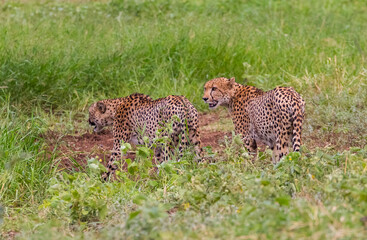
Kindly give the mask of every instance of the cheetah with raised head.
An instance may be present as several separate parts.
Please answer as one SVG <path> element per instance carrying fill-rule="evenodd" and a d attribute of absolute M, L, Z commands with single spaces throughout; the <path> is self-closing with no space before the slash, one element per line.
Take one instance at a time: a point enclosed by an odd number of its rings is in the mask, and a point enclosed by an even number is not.
<path fill-rule="evenodd" d="M 164 98 L 153 100 L 148 95 L 138 94 L 132 94 L 132 95 L 118 99 L 119 104 L 115 105 L 116 99 L 109 100 L 105 100 L 92 104 L 89 110 L 90 112 L 89 123 L 99 130 L 104 126 L 111 125 L 111 119 L 113 119 L 113 134 L 114 144 L 111 157 L 107 165 L 108 172 L 102 176 L 105 181 L 118 168 L 113 164 L 115 160 L 121 159 L 120 141 L 130 142 L 132 141 L 143 145 L 141 132 L 151 140 L 156 136 L 157 130 L 161 129 L 166 123 L 172 121 L 172 133 L 170 133 L 171 145 L 173 147 L 179 145 L 179 153 L 191 143 L 194 147 L 197 157 L 200 157 L 202 151 L 201 146 L 200 135 L 198 127 L 198 113 L 196 109 L 188 99 L 183 96 L 175 96 L 171 95 Z M 167 159 L 167 153 L 161 149 L 156 149 L 155 156 L 159 161 Z M 107 106 L 115 106 L 115 111 L 113 111 L 113 107 L 109 108 Z M 172 117 L 177 116 L 177 118 Z"/>
<path fill-rule="evenodd" d="M 255 87 L 243 85 L 235 82 L 235 78 L 228 79 L 226 78 L 217 78 L 207 81 L 204 87 L 204 91 L 203 100 L 208 104 L 210 109 L 214 109 L 220 106 L 224 106 L 230 109 L 232 120 L 234 124 L 236 134 L 241 134 L 246 148 L 251 153 L 257 155 L 257 142 L 259 141 L 269 146 L 273 151 L 273 163 L 278 162 L 281 158 L 289 153 L 288 147 L 290 142 L 292 142 L 293 151 L 300 151 L 301 141 L 302 124 L 304 120 L 305 103 L 301 96 L 291 87 L 278 87 L 272 90 L 265 92 Z"/>

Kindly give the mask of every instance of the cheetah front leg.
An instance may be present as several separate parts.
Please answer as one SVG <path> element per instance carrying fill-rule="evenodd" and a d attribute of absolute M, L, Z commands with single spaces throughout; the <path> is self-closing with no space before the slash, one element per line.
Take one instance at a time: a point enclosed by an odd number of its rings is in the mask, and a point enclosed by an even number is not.
<path fill-rule="evenodd" d="M 126 121 L 122 121 L 116 120 L 114 122 L 113 128 L 114 146 L 111 155 L 110 159 L 107 165 L 107 172 L 106 172 L 102 175 L 102 179 L 105 181 L 113 174 L 117 168 L 117 167 L 114 163 L 115 160 L 117 160 L 121 159 L 121 139 L 125 142 L 129 141 L 131 137 L 131 130 L 129 126 Z"/>
<path fill-rule="evenodd" d="M 169 148 L 168 146 L 160 145 L 162 146 L 157 146 L 155 150 L 154 151 L 154 155 L 156 164 L 161 163 L 168 160 L 169 158 Z"/>
<path fill-rule="evenodd" d="M 252 161 L 254 162 L 257 158 L 257 145 L 256 140 L 248 136 L 245 136 L 243 140 L 246 148 L 249 153 L 252 157 Z"/>

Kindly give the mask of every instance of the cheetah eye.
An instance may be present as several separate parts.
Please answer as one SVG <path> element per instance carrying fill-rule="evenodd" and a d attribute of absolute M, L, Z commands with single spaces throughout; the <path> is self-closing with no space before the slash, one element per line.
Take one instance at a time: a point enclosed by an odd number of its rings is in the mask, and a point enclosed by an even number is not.
<path fill-rule="evenodd" d="M 212 91 L 218 90 L 217 89 L 217 87 L 212 87 Z"/>

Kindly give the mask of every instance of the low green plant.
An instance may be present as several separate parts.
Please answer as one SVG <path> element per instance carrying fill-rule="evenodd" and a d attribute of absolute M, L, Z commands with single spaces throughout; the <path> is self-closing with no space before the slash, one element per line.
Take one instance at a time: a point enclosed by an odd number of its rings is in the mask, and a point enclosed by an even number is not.
<path fill-rule="evenodd" d="M 156 239 L 162 236 L 161 232 L 159 231 L 165 224 L 169 217 L 167 212 L 170 208 L 170 205 L 166 204 L 158 203 L 154 202 L 142 197 L 134 200 L 135 203 L 139 205 L 135 211 L 130 213 L 125 226 L 126 232 L 126 236 L 133 238 L 139 238 Z"/>
<path fill-rule="evenodd" d="M 82 172 L 70 174 L 63 172 L 50 179 L 50 186 L 47 191 L 49 196 L 48 198 L 44 200 L 42 205 L 40 205 L 40 209 L 43 209 L 53 216 L 56 216 L 72 223 L 78 222 L 79 223 L 83 222 L 98 221 L 106 217 L 109 203 L 109 199 L 112 194 L 111 188 L 108 184 L 104 184 L 100 179 L 100 174 L 106 170 L 104 166 L 96 159 L 90 159 L 88 162 L 88 172 Z"/>

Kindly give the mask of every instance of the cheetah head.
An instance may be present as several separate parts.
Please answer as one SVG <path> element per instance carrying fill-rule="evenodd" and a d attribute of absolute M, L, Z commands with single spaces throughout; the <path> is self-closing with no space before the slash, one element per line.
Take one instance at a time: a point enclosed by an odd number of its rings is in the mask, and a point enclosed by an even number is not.
<path fill-rule="evenodd" d="M 102 127 L 113 125 L 115 111 L 114 107 L 107 103 L 102 100 L 92 104 L 89 108 L 89 117 L 88 121 L 89 125 L 93 126 L 94 128 L 94 132 L 99 133 L 104 128 Z"/>
<path fill-rule="evenodd" d="M 233 76 L 231 79 L 223 78 L 217 78 L 210 80 L 205 84 L 204 89 L 204 94 L 202 99 L 208 104 L 210 109 L 214 109 L 218 107 L 219 106 L 228 106 L 231 99 L 234 93 L 234 89 L 235 79 Z"/>

